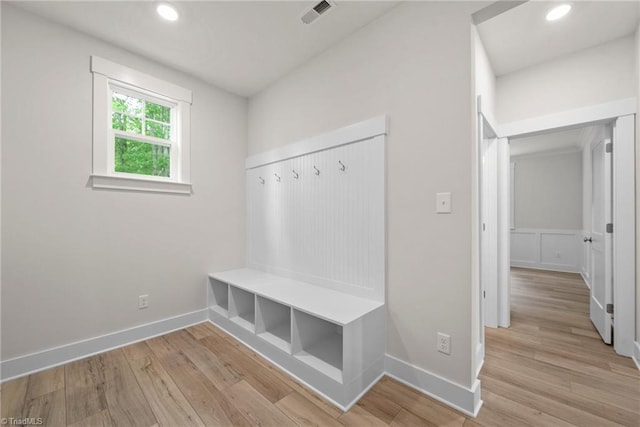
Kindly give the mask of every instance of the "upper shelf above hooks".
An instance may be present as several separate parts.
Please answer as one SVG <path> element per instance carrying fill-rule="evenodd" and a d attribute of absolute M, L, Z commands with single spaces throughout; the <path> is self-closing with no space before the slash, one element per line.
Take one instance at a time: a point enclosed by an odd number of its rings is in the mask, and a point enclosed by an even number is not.
<path fill-rule="evenodd" d="M 245 162 L 245 169 L 251 169 L 310 154 L 337 148 L 349 144 L 372 139 L 387 134 L 388 128 L 387 117 L 382 115 L 319 135 L 282 146 L 278 148 L 248 157 Z"/>

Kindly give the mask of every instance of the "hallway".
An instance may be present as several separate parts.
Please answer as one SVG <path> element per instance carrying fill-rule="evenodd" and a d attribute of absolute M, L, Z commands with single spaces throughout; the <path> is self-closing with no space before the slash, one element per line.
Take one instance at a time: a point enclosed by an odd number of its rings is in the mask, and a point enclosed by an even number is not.
<path fill-rule="evenodd" d="M 640 373 L 631 359 L 616 355 L 612 347 L 603 343 L 589 319 L 589 291 L 579 274 L 512 268 L 511 273 L 511 328 L 486 329 L 486 350 L 485 363 L 481 373 L 483 408 L 475 422 L 486 425 L 563 425 L 596 426 L 619 425 L 636 426 L 640 424 Z"/>

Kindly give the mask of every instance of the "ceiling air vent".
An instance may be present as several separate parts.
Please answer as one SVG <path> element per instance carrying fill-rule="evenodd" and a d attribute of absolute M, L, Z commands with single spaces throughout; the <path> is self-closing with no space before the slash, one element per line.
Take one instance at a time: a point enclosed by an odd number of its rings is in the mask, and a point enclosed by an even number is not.
<path fill-rule="evenodd" d="M 302 22 L 305 24 L 310 24 L 315 21 L 321 16 L 327 13 L 336 6 L 335 4 L 326 0 L 323 0 L 318 3 L 314 5 L 311 9 L 305 12 L 301 17 Z"/>

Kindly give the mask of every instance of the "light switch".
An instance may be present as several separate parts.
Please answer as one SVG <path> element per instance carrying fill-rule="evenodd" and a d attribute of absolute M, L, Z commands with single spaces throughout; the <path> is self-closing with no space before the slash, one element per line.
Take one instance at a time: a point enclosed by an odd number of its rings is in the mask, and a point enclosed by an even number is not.
<path fill-rule="evenodd" d="M 438 213 L 447 213 L 445 214 L 451 213 L 451 195 L 450 191 L 445 193 L 436 193 L 436 204 L 437 202 L 436 211 Z"/>

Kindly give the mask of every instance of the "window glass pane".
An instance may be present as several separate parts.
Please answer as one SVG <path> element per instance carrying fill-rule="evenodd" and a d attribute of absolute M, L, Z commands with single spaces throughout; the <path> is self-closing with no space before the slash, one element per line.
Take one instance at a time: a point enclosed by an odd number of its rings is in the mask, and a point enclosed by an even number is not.
<path fill-rule="evenodd" d="M 112 98 L 112 108 L 114 112 L 122 112 L 130 115 L 137 116 L 143 116 L 144 104 L 142 100 L 114 92 Z"/>
<path fill-rule="evenodd" d="M 165 177 L 169 177 L 170 173 L 170 148 L 123 138 L 115 138 L 115 171 L 136 174 Z"/>
<path fill-rule="evenodd" d="M 112 125 L 113 129 L 125 131 L 140 134 L 142 133 L 142 119 L 134 117 L 128 116 L 122 113 L 114 112 L 112 116 Z"/>
<path fill-rule="evenodd" d="M 147 101 L 145 104 L 145 117 L 157 121 L 164 123 L 170 123 L 171 113 L 171 108 L 167 107 L 150 102 Z"/>
<path fill-rule="evenodd" d="M 146 121 L 146 135 L 168 140 L 170 137 L 170 126 L 163 124 L 150 121 Z"/>

